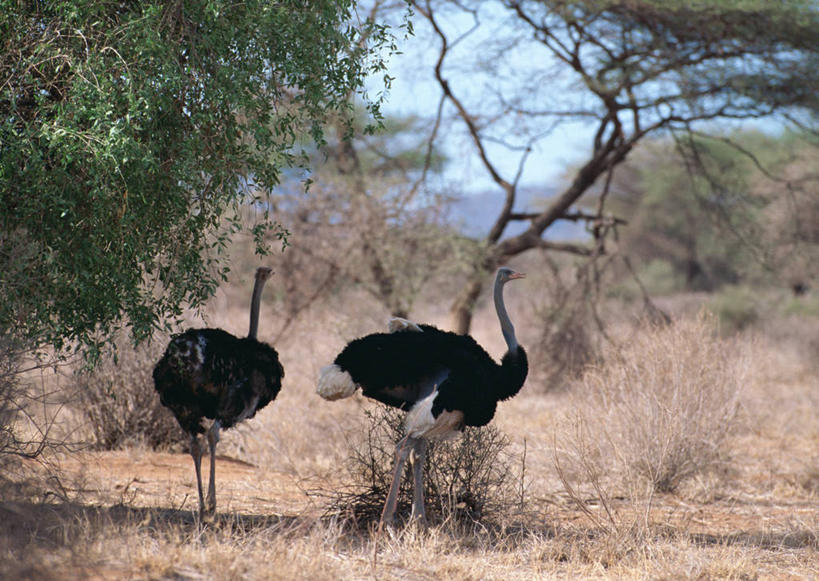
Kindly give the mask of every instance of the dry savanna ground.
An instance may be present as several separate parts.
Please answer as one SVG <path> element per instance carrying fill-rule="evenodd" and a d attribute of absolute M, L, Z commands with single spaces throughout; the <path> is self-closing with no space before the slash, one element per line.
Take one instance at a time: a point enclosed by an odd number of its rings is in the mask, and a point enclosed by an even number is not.
<path fill-rule="evenodd" d="M 494 508 L 472 523 L 452 513 L 426 530 L 411 528 L 379 531 L 352 517 L 333 495 L 355 484 L 349 471 L 351 450 L 362 445 L 369 420 L 364 412 L 378 407 L 358 396 L 331 404 L 314 394 L 316 373 L 348 339 L 384 326 L 387 314 L 361 296 L 346 297 L 309 309 L 279 338 L 275 306 L 264 303 L 260 337 L 275 342 L 287 373 L 280 397 L 253 419 L 223 434 L 217 464 L 217 518 L 203 525 L 192 515 L 197 503 L 192 460 L 183 450 L 156 452 L 136 441 L 115 452 L 73 448 L 10 464 L 0 509 L 0 576 L 11 579 L 552 579 L 810 579 L 819 577 L 819 370 L 816 357 L 815 320 L 780 322 L 777 333 L 756 332 L 728 338 L 714 334 L 712 319 L 681 315 L 671 328 L 624 327 L 611 333 L 619 348 L 608 347 L 605 362 L 564 386 L 547 385 L 536 368 L 519 396 L 500 405 L 493 425 L 509 439 L 502 456 L 509 486 L 495 491 Z M 246 327 L 246 288 L 219 291 L 205 322 L 242 335 Z M 506 291 L 511 313 L 524 344 L 537 336 L 538 317 L 526 294 L 528 281 Z M 77 405 L 67 400 L 50 429 L 66 441 L 81 442 L 91 434 Z M 483 302 L 476 317 L 473 335 L 497 358 L 504 348 L 490 305 Z M 136 382 L 163 345 L 156 343 L 141 354 L 121 353 L 120 380 Z M 70 389 L 74 375 L 40 374 L 35 385 L 46 391 Z M 445 303 L 428 302 L 413 316 L 443 325 Z"/>

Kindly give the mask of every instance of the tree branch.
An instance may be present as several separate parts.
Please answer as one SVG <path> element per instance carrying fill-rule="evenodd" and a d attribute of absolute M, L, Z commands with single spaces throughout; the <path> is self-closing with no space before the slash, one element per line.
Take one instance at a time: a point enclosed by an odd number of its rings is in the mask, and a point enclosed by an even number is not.
<path fill-rule="evenodd" d="M 440 27 L 432 10 L 429 0 L 427 0 L 425 7 L 420 7 L 416 1 L 414 4 L 418 10 L 430 23 L 441 42 L 441 49 L 434 70 L 436 78 L 445 96 L 455 107 L 459 116 L 466 126 L 478 153 L 479 158 L 494 182 L 500 186 L 505 193 L 505 203 L 495 223 L 492 227 L 486 238 L 488 242 L 494 243 L 499 240 L 509 220 L 509 215 L 513 207 L 516 195 L 515 185 L 504 179 L 490 159 L 484 145 L 480 131 L 475 122 L 475 118 L 468 112 L 464 104 L 456 97 L 449 84 L 443 75 L 443 64 L 449 49 L 447 36 Z"/>
<path fill-rule="evenodd" d="M 558 218 L 558 220 L 575 221 L 573 222 L 584 221 L 594 222 L 597 221 L 605 221 L 611 224 L 622 225 L 628 224 L 628 221 L 622 218 L 614 216 L 607 216 L 600 214 L 590 214 L 580 210 L 571 212 L 567 212 Z M 510 220 L 519 221 L 534 220 L 540 216 L 543 212 L 533 212 L 529 213 L 514 213 L 510 214 Z"/>
<path fill-rule="evenodd" d="M 579 245 L 568 243 L 564 243 L 542 240 L 537 243 L 538 248 L 563 252 L 584 256 L 591 256 L 596 252 L 595 249 Z"/>

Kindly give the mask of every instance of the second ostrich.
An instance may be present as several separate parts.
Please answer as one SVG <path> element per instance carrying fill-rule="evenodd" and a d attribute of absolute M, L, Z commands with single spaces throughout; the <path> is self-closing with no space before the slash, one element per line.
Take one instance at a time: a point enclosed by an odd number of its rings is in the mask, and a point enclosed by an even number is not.
<path fill-rule="evenodd" d="M 336 358 L 334 364 L 321 369 L 317 391 L 324 399 L 333 400 L 351 396 L 360 386 L 363 395 L 408 412 L 404 422 L 405 436 L 396 444 L 396 459 L 392 480 L 381 517 L 382 523 L 391 524 L 394 519 L 400 482 L 408 458 L 413 452 L 413 498 L 411 519 L 422 523 L 426 521 L 423 493 L 423 466 L 428 440 L 440 440 L 455 436 L 467 426 L 484 426 L 493 418 L 497 402 L 514 396 L 522 388 L 528 372 L 528 363 L 525 351 L 517 342 L 514 329 L 506 310 L 503 297 L 503 286 L 511 280 L 523 278 L 524 274 L 502 266 L 497 272 L 494 285 L 494 301 L 502 332 L 508 348 L 499 366 L 472 337 L 444 331 L 428 325 L 418 325 L 402 319 L 393 319 L 390 324 L 391 333 L 376 333 L 351 341 Z"/>
<path fill-rule="evenodd" d="M 163 356 L 153 370 L 154 383 L 162 404 L 173 412 L 182 428 L 191 436 L 191 454 L 194 461 L 199 499 L 200 516 L 214 513 L 216 508 L 215 487 L 215 451 L 220 429 L 226 429 L 247 418 L 251 418 L 278 395 L 284 373 L 276 351 L 266 343 L 257 340 L 260 301 L 263 287 L 273 271 L 269 268 L 260 266 L 256 272 L 251 302 L 249 332 L 247 338 L 238 338 L 221 329 L 190 329 L 172 338 Z M 210 473 L 206 508 L 203 494 L 201 467 L 202 449 L 199 436 L 206 433 L 210 451 Z"/>

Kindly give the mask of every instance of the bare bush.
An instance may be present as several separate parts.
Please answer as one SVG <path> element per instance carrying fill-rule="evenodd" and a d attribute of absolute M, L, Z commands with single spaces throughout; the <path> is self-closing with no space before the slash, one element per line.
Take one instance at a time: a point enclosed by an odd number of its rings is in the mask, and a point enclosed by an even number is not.
<path fill-rule="evenodd" d="M 733 425 L 737 410 L 738 396 L 749 373 L 749 358 L 744 344 L 719 338 L 713 317 L 703 314 L 694 319 L 678 321 L 666 326 L 646 325 L 620 348 L 609 347 L 605 364 L 589 370 L 583 377 L 575 403 L 576 417 L 572 419 L 576 429 L 564 451 L 563 463 L 579 473 L 612 475 L 631 487 L 631 491 L 674 491 L 685 478 L 717 465 L 724 456 L 724 441 Z"/>
<path fill-rule="evenodd" d="M 21 389 L 18 375 L 19 359 L 9 337 L 4 335 L 0 339 L 0 457 L 13 450 L 15 438 L 13 428 L 17 413 L 16 401 L 19 401 Z"/>
<path fill-rule="evenodd" d="M 136 348 L 120 346 L 116 357 L 105 358 L 93 371 L 80 373 L 77 379 L 78 399 L 93 435 L 94 447 L 105 450 L 118 449 L 130 444 L 141 443 L 153 449 L 167 449 L 187 440 L 170 411 L 163 407 L 154 388 L 152 374 L 153 366 L 159 358 L 163 342 L 155 341 L 151 344 L 144 343 Z"/>
<path fill-rule="evenodd" d="M 30 341 L 12 332 L 0 332 L 0 503 L 55 497 L 64 498 L 65 491 L 59 479 L 54 476 L 53 451 L 75 451 L 77 443 L 61 428 L 64 397 L 59 386 L 58 369 L 69 364 L 70 358 L 57 356 L 52 352 L 35 350 Z"/>
<path fill-rule="evenodd" d="M 569 282 L 561 274 L 561 268 L 545 253 L 541 257 L 549 273 L 539 284 L 543 292 L 535 306 L 535 316 L 539 331 L 532 348 L 532 370 L 538 385 L 544 385 L 546 390 L 556 387 L 564 387 L 578 376 L 583 369 L 598 358 L 602 336 L 596 320 L 596 299 L 592 276 L 592 265 L 590 261 L 578 269 L 563 268 L 564 271 L 574 270 L 573 280 Z"/>
<path fill-rule="evenodd" d="M 20 420 L 25 417 L 27 405 L 31 402 L 25 386 L 22 381 L 23 365 L 27 350 L 18 338 L 9 333 L 5 333 L 0 336 L 0 468 L 4 467 L 9 459 L 20 456 L 34 457 L 41 452 L 46 441 L 41 438 L 30 439 L 21 433 Z"/>
<path fill-rule="evenodd" d="M 386 183 L 383 179 L 369 181 L 367 193 L 358 192 L 346 180 L 327 178 L 312 187 L 310 195 L 282 211 L 293 233 L 292 248 L 275 259 L 291 275 L 284 283 L 284 305 L 288 316 L 295 316 L 312 302 L 344 285 L 354 285 L 364 290 L 394 315 L 406 317 L 429 284 L 458 272 L 474 253 L 474 246 L 446 225 L 446 200 L 434 197 L 422 199 L 393 183 Z"/>
<path fill-rule="evenodd" d="M 426 456 L 424 488 L 427 516 L 431 521 L 465 523 L 495 520 L 523 504 L 520 482 L 512 465 L 514 459 L 508 450 L 509 439 L 492 425 L 480 428 L 467 427 L 460 439 L 444 442 L 430 442 Z M 396 443 L 403 435 L 404 412 L 395 409 L 380 407 L 373 411 L 366 410 L 367 424 L 365 438 L 351 449 L 348 468 L 352 481 L 345 490 L 336 494 L 331 507 L 332 512 L 346 512 L 358 523 L 373 522 L 379 518 L 392 478 Z M 401 483 L 397 512 L 398 516 L 409 515 L 411 508 L 412 478 L 404 478 Z"/>
<path fill-rule="evenodd" d="M 66 360 L 34 349 L 30 342 L 12 333 L 0 333 L 0 475 L 8 461 L 15 458 L 38 458 L 45 449 L 65 447 L 69 442 L 52 433 L 59 410 L 59 391 L 42 384 L 40 390 L 32 379 L 35 373 L 47 370 L 55 370 L 62 365 L 66 365 Z"/>

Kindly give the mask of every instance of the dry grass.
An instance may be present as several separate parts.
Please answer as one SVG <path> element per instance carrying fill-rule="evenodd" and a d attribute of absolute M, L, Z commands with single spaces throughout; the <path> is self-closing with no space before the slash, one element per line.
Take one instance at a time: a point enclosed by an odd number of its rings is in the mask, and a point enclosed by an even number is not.
<path fill-rule="evenodd" d="M 492 525 L 506 520 L 522 508 L 522 477 L 525 472 L 524 459 L 515 457 L 509 452 L 510 440 L 494 426 L 490 425 L 480 429 L 467 427 L 461 438 L 451 441 L 429 443 L 424 466 L 424 492 L 427 519 L 432 523 L 452 528 Z M 313 494 L 330 498 L 331 503 L 326 514 L 348 519 L 362 530 L 377 524 L 393 477 L 396 442 L 404 436 L 404 411 L 379 406 L 375 409 L 363 410 L 367 421 L 360 439 L 359 434 L 351 435 L 351 442 L 355 442 L 346 461 L 345 481 L 333 490 L 316 490 Z M 412 478 L 409 466 L 401 483 L 396 514 L 400 520 L 409 517 L 411 510 Z"/>
<path fill-rule="evenodd" d="M 164 450 L 187 443 L 188 438 L 182 431 L 172 413 L 161 405 L 155 391 L 152 375 L 153 367 L 163 353 L 165 341 L 158 337 L 133 349 L 126 341 L 120 341 L 116 356 L 112 355 L 103 359 L 93 371 L 80 371 L 76 377 L 76 396 L 80 404 L 80 409 L 87 419 L 86 425 L 92 430 L 92 444 L 99 449 L 112 450 L 139 443 L 154 449 Z"/>
<path fill-rule="evenodd" d="M 582 463 L 594 463 L 585 471 L 614 473 L 617 479 L 637 489 L 644 489 L 646 485 L 659 492 L 673 492 L 686 479 L 719 465 L 724 456 L 723 444 L 734 424 L 741 392 L 752 376 L 751 347 L 746 341 L 720 339 L 713 318 L 702 314 L 695 318 L 677 321 L 665 326 L 645 325 L 620 344 L 609 347 L 604 364 L 588 370 L 577 388 L 573 421 L 575 457 L 582 456 Z"/>
<path fill-rule="evenodd" d="M 327 517 L 328 498 L 311 494 L 314 490 L 334 491 L 344 482 L 342 465 L 366 436 L 366 411 L 379 408 L 359 396 L 328 404 L 313 392 L 316 374 L 350 338 L 385 326 L 387 314 L 360 295 L 346 295 L 310 307 L 275 343 L 287 372 L 279 398 L 250 421 L 223 433 L 217 470 L 218 520 L 200 529 L 192 517 L 195 495 L 192 463 L 188 454 L 159 454 L 135 445 L 124 451 L 61 455 L 50 466 L 34 465 L 29 472 L 38 475 L 41 490 L 3 489 L 0 505 L 0 578 L 31 579 L 499 579 L 807 579 L 819 577 L 819 416 L 817 366 L 784 342 L 756 341 L 749 364 L 740 339 L 719 339 L 696 320 L 665 330 L 639 330 L 625 345 L 620 356 L 588 374 L 585 395 L 571 391 L 545 394 L 543 385 L 527 384 L 517 397 L 500 405 L 493 425 L 508 438 L 511 457 L 526 457 L 522 491 L 524 509 L 507 512 L 471 528 L 435 526 L 428 530 L 362 531 L 341 518 Z M 246 329 L 247 280 L 238 280 L 217 298 L 204 323 L 242 334 Z M 632 462 L 643 445 L 654 459 L 670 458 L 681 475 L 670 493 L 643 486 L 636 495 L 627 478 L 650 482 L 657 471 L 642 471 Z M 483 301 L 475 320 L 475 337 L 496 357 L 504 350 L 489 303 Z M 555 449 L 570 451 L 573 443 L 586 441 L 590 449 L 582 454 L 599 483 L 560 455 L 568 492 L 555 467 Z M 263 304 L 259 337 L 272 341 L 282 318 L 273 303 Z M 539 332 L 510 297 L 510 310 L 521 338 L 536 337 Z M 697 403 L 665 418 L 654 416 L 674 395 Z M 681 436 L 684 445 L 696 451 L 696 465 L 709 470 L 690 472 L 691 454 L 674 455 L 670 443 Z M 418 319 L 444 324 L 441 305 L 420 306 Z M 670 378 L 686 378 L 675 390 L 662 391 L 645 377 Z M 604 396 L 617 402 L 619 414 L 600 406 Z M 623 460 L 600 455 L 606 448 L 619 450 Z M 585 423 L 565 423 L 560 418 L 585 416 Z M 719 417 L 731 419 L 732 430 L 716 422 Z M 80 414 L 68 415 L 81 427 Z M 693 365 L 701 355 L 706 365 Z"/>

